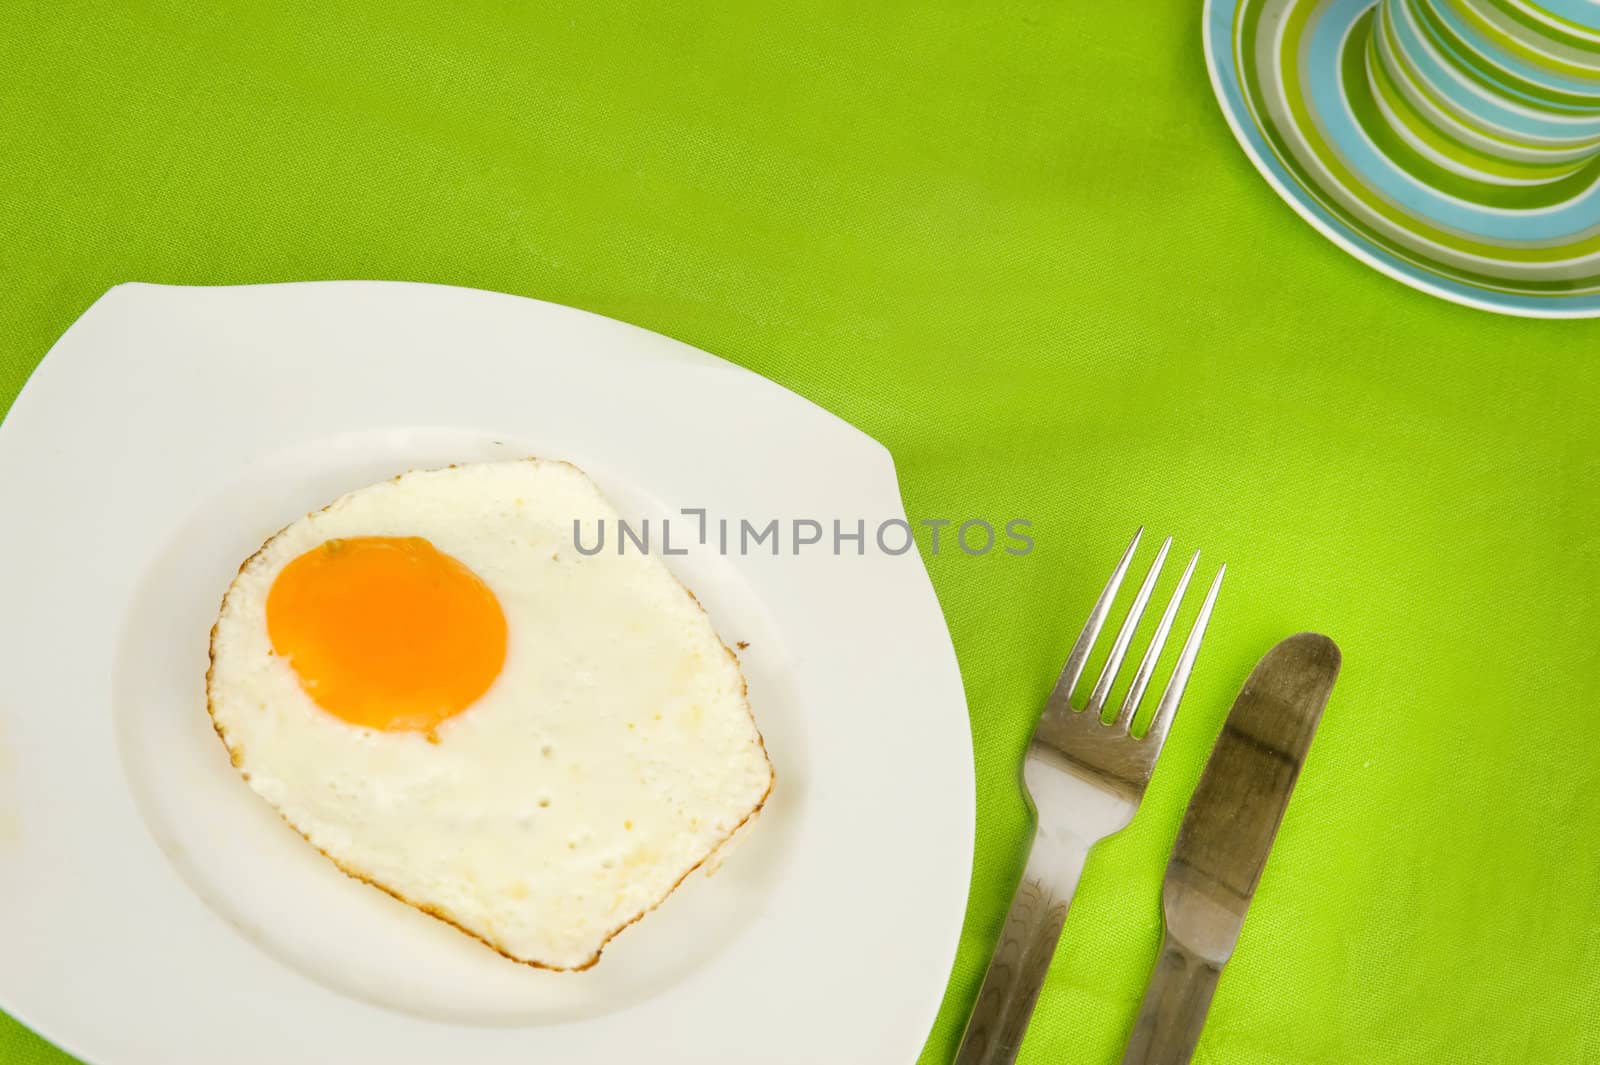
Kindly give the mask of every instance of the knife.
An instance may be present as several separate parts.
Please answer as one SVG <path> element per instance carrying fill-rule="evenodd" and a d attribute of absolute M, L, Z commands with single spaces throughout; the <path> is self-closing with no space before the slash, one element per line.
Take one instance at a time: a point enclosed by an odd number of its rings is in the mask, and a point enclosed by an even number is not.
<path fill-rule="evenodd" d="M 1188 806 L 1162 885 L 1164 941 L 1122 1065 L 1185 1065 L 1193 1054 L 1221 971 L 1234 949 L 1248 908 L 1310 743 L 1337 676 L 1342 655 L 1332 640 L 1316 633 L 1301 633 L 1277 643 L 1254 668 L 1234 704 Z"/>

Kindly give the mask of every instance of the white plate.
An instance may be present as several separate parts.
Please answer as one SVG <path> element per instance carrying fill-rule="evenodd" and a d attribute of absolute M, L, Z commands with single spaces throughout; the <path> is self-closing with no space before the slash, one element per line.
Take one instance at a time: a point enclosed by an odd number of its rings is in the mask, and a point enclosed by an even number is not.
<path fill-rule="evenodd" d="M 395 283 L 340 282 L 210 289 L 125 285 L 111 290 L 53 347 L 0 426 L 0 647 L 0 1006 L 95 1065 L 604 1063 L 888 1063 L 912 1061 L 924 1043 L 947 980 L 965 906 L 974 822 L 971 747 L 961 682 L 939 608 L 916 551 L 891 556 L 872 544 L 871 528 L 903 515 L 890 457 L 875 441 L 774 383 L 661 336 L 565 307 L 473 290 Z M 777 787 L 758 827 L 713 877 L 696 876 L 581 975 L 529 970 L 338 872 L 279 821 L 233 772 L 203 710 L 207 632 L 232 571 L 272 530 L 343 491 L 409 468 L 530 454 L 570 459 L 589 471 L 626 514 L 657 519 L 700 506 L 714 519 L 867 521 L 865 555 L 820 548 L 738 556 L 698 547 L 668 563 L 700 596 L 724 639 L 741 642 L 751 701 L 777 770 Z"/>

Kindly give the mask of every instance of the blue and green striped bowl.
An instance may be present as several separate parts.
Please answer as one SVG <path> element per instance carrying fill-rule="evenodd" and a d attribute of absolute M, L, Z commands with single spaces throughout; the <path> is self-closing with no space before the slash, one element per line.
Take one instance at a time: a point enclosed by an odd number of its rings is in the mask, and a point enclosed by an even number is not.
<path fill-rule="evenodd" d="M 1600 316 L 1600 2 L 1593 0 L 1283 0 L 1207 0 L 1204 41 L 1215 92 L 1238 139 L 1267 180 L 1306 219 L 1347 251 L 1406 284 L 1459 302 L 1503 313 L 1545 317 Z"/>

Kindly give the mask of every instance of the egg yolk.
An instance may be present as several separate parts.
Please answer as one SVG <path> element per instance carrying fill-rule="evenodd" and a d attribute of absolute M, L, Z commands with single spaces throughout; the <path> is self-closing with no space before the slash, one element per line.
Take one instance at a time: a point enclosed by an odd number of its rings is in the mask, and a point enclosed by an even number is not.
<path fill-rule="evenodd" d="M 426 731 L 470 706 L 495 681 L 504 661 L 508 628 L 500 604 L 489 587 L 466 566 L 419 537 L 367 536 L 329 540 L 294 559 L 280 572 L 269 591 L 266 607 L 268 634 L 275 652 L 288 660 L 308 695 L 323 709 L 350 723 L 377 729 Z"/>

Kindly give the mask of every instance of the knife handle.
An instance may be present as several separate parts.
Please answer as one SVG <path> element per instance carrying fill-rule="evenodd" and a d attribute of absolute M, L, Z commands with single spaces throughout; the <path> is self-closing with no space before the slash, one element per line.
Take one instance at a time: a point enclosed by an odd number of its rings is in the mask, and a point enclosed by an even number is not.
<path fill-rule="evenodd" d="M 1219 966 L 1198 957 L 1174 939 L 1169 932 L 1165 937 L 1161 953 L 1152 975 L 1122 1065 L 1188 1065 L 1198 1041 L 1221 971 Z"/>

